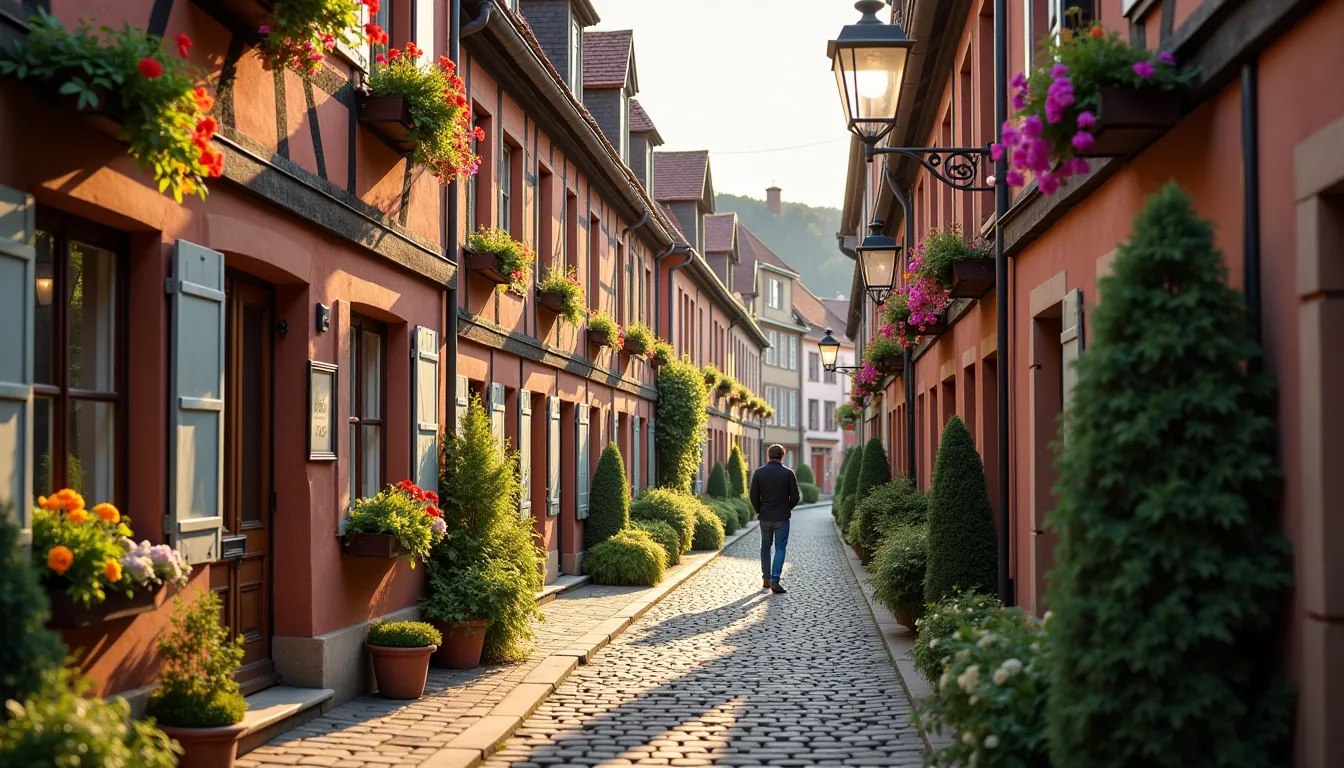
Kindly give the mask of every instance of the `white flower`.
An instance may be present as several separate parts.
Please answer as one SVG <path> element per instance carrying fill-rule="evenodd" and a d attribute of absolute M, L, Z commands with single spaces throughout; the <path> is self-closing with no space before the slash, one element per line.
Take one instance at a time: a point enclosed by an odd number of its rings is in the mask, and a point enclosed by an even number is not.
<path fill-rule="evenodd" d="M 968 701 L 969 705 L 973 706 L 977 703 L 979 699 L 978 695 L 971 695 Z"/>
<path fill-rule="evenodd" d="M 1000 743 L 999 737 L 994 734 L 988 734 L 984 740 L 984 746 L 989 749 L 995 749 Z"/>
<path fill-rule="evenodd" d="M 1003 685 L 1009 678 L 1009 674 L 1001 667 L 994 672 L 993 681 L 996 685 Z"/>
<path fill-rule="evenodd" d="M 1041 650 L 1041 647 L 1039 643 L 1034 642 L 1029 646 L 1029 650 L 1034 654 L 1038 654 Z"/>
<path fill-rule="evenodd" d="M 957 682 L 959 687 L 968 694 L 973 693 L 978 685 L 979 681 L 980 667 L 973 664 L 966 668 L 961 675 L 957 676 Z"/>
<path fill-rule="evenodd" d="M 1015 674 L 1021 671 L 1023 667 L 1023 663 L 1019 660 L 1015 658 L 1009 658 L 1002 663 L 1001 668 L 1007 671 L 1009 675 Z"/>
<path fill-rule="evenodd" d="M 977 647 L 984 649 L 993 645 L 997 640 L 996 636 L 991 633 L 986 632 L 977 642 Z"/>
<path fill-rule="evenodd" d="M 968 731 L 963 733 L 961 738 L 964 744 L 970 746 L 974 746 L 976 742 L 976 736 L 971 732 Z"/>
<path fill-rule="evenodd" d="M 969 659 L 970 655 L 970 651 L 964 649 L 957 652 L 955 658 L 958 660 L 964 660 Z"/>
<path fill-rule="evenodd" d="M 938 683 L 938 690 L 940 692 L 946 688 L 949 682 L 949 672 L 945 670 L 940 679 Z"/>
<path fill-rule="evenodd" d="M 1043 624 L 1048 626 L 1050 622 L 1053 617 L 1053 611 L 1047 610 L 1043 617 Z"/>
<path fill-rule="evenodd" d="M 929 642 L 929 647 L 931 650 L 937 648 L 939 644 L 939 638 L 934 638 Z"/>

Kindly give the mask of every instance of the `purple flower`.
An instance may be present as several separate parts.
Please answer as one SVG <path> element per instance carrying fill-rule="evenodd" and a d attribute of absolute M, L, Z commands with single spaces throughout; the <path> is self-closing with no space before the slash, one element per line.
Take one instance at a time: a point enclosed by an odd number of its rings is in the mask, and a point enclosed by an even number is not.
<path fill-rule="evenodd" d="M 1001 129 L 1002 138 L 1002 142 L 1007 145 L 1017 144 L 1020 135 L 1016 127 L 1010 122 L 1005 121 Z"/>
<path fill-rule="evenodd" d="M 1096 120 L 1095 115 L 1090 111 L 1082 111 L 1077 118 L 1077 126 L 1081 129 L 1089 129 L 1095 126 Z"/>
<path fill-rule="evenodd" d="M 1050 143 L 1045 139 L 1039 138 L 1032 141 L 1027 152 L 1027 167 L 1038 174 L 1049 170 L 1050 162 L 1049 163 Z"/>
<path fill-rule="evenodd" d="M 1165 51 L 1158 54 L 1157 58 L 1161 63 L 1174 66 L 1176 63 L 1176 58 L 1172 53 Z"/>
<path fill-rule="evenodd" d="M 1059 181 L 1054 174 L 1047 172 L 1038 175 L 1037 180 L 1038 187 L 1043 194 L 1048 195 L 1053 195 L 1059 188 Z"/>
<path fill-rule="evenodd" d="M 1073 147 L 1080 152 L 1087 152 L 1093 145 L 1095 140 L 1093 135 L 1085 131 L 1079 130 L 1072 138 L 1071 142 Z"/>
<path fill-rule="evenodd" d="M 1005 180 L 1008 185 L 1012 187 L 1021 187 L 1025 185 L 1025 178 L 1019 171 L 1011 170 L 1005 175 Z"/>
<path fill-rule="evenodd" d="M 1145 80 L 1153 76 L 1156 70 L 1155 65 L 1149 61 L 1139 61 L 1134 64 L 1132 68 L 1135 74 L 1141 79 Z"/>
<path fill-rule="evenodd" d="M 991 156 L 993 160 L 997 161 L 1002 158 L 1004 151 L 1004 146 L 996 142 L 991 144 Z"/>
<path fill-rule="evenodd" d="M 1024 72 L 1018 72 L 1012 79 L 1011 84 L 1014 88 L 1020 91 L 1025 91 L 1028 87 L 1028 81 Z"/>
<path fill-rule="evenodd" d="M 1090 166 L 1086 159 L 1079 157 L 1074 157 L 1070 162 L 1072 167 L 1071 170 L 1073 175 L 1082 175 L 1087 174 L 1090 170 Z"/>
<path fill-rule="evenodd" d="M 1026 106 L 1025 97 L 1020 91 L 1012 95 L 1011 100 L 1012 108 L 1016 111 L 1022 111 Z"/>
<path fill-rule="evenodd" d="M 1066 76 L 1069 70 L 1067 66 L 1062 64 L 1056 64 L 1052 67 L 1051 74 L 1051 78 L 1060 78 Z"/>
<path fill-rule="evenodd" d="M 1021 128 L 1024 135 L 1029 138 L 1036 138 L 1040 136 L 1043 129 L 1043 125 L 1040 118 L 1035 115 L 1031 115 L 1024 119 Z"/>

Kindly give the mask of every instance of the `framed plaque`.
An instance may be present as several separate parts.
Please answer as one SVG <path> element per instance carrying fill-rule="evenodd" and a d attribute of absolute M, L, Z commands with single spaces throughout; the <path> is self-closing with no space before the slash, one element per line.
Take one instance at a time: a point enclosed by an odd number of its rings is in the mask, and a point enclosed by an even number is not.
<path fill-rule="evenodd" d="M 333 461 L 337 459 L 336 419 L 338 396 L 338 365 L 309 360 L 308 394 L 308 452 L 310 461 Z"/>

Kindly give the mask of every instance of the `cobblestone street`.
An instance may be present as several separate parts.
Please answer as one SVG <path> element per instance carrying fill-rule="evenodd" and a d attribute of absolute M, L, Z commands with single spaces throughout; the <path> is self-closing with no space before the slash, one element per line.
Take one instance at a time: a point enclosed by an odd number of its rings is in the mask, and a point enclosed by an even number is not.
<path fill-rule="evenodd" d="M 757 534 L 746 536 L 666 598 L 585 666 L 580 666 L 487 764 L 492 766 L 697 765 L 920 765 L 923 743 L 911 722 L 908 700 L 847 565 L 826 506 L 814 506 L 795 512 L 783 582 L 790 592 L 777 596 L 761 589 Z"/>

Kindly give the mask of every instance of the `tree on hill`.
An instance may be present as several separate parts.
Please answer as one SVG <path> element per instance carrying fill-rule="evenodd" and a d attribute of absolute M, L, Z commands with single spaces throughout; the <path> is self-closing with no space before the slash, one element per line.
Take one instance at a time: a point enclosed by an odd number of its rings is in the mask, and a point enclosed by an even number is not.
<path fill-rule="evenodd" d="M 720 193 L 716 198 L 716 210 L 720 212 L 736 212 L 740 221 L 777 255 L 801 274 L 803 283 L 819 297 L 834 297 L 850 290 L 854 264 L 835 248 L 835 234 L 840 228 L 840 209 L 784 202 L 779 215 L 773 214 L 762 199 Z"/>

